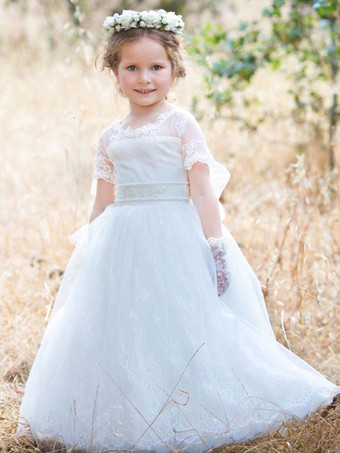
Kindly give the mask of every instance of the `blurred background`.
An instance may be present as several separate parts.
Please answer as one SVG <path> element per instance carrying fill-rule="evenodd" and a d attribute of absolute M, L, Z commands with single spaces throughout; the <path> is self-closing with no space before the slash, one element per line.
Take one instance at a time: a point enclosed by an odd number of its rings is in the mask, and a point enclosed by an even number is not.
<path fill-rule="evenodd" d="M 0 415 L 4 423 L 0 431 L 0 446 L 14 436 L 16 413 L 22 389 L 33 361 L 72 248 L 68 236 L 88 221 L 94 199 L 91 193 L 97 141 L 102 130 L 128 113 L 127 101 L 115 94 L 113 78 L 108 73 L 98 71 L 94 64 L 103 47 L 106 32 L 101 28 L 105 17 L 126 9 L 163 8 L 181 13 L 186 24 L 184 32 L 190 61 L 187 78 L 178 82 L 173 93 L 179 105 L 193 112 L 200 123 L 212 153 L 231 171 L 231 179 L 222 197 L 226 215 L 225 221 L 260 280 L 277 339 L 333 381 L 339 383 L 339 276 L 339 106 L 338 102 L 340 41 L 339 1 L 255 0 L 109 1 L 87 0 L 0 0 L 0 138 L 1 142 L 0 191 L 0 299 Z"/>

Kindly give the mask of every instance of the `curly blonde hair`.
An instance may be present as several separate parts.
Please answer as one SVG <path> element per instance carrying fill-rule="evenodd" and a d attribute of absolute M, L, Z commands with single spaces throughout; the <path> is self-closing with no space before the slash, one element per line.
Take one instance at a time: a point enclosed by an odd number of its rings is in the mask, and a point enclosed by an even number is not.
<path fill-rule="evenodd" d="M 121 57 L 121 49 L 126 44 L 144 37 L 153 39 L 160 43 L 164 48 L 171 64 L 173 79 L 175 81 L 179 78 L 184 78 L 187 74 L 186 62 L 187 60 L 187 55 L 185 51 L 185 43 L 181 36 L 176 33 L 169 31 L 161 31 L 157 29 L 149 28 L 139 28 L 133 29 L 134 28 L 127 30 L 111 34 L 107 40 L 102 54 L 98 56 L 101 56 L 101 63 L 99 69 L 103 72 L 107 67 L 113 74 L 117 72 Z M 97 56 L 96 60 L 96 69 L 97 67 Z"/>

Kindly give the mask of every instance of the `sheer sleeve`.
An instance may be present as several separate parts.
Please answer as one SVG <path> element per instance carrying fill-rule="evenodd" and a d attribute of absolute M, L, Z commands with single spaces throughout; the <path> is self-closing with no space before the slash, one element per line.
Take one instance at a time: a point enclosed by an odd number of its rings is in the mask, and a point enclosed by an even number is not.
<path fill-rule="evenodd" d="M 114 184 L 114 171 L 113 165 L 107 154 L 107 141 L 105 131 L 100 135 L 98 142 L 96 154 L 96 159 L 94 176 L 95 180 L 100 178 L 110 183 Z"/>
<path fill-rule="evenodd" d="M 211 181 L 217 198 L 219 199 L 230 178 L 230 174 L 226 167 L 217 161 L 216 160 L 208 148 L 204 135 L 196 119 L 191 113 L 187 112 L 185 123 L 183 127 L 183 133 L 181 137 L 183 160 L 184 168 L 189 171 L 191 169 L 195 162 L 200 162 L 205 163 L 209 166 Z"/>
<path fill-rule="evenodd" d="M 197 121 L 194 116 L 188 113 L 186 120 L 184 131 L 182 138 L 182 149 L 184 161 L 184 167 L 186 170 L 190 170 L 195 162 L 199 161 L 207 164 L 210 162 L 211 158 L 204 135 Z"/>

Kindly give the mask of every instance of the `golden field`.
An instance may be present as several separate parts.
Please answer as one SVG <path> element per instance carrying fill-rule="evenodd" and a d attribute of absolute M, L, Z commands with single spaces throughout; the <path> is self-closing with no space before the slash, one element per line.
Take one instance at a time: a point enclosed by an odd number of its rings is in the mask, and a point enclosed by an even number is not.
<path fill-rule="evenodd" d="M 50 47 L 44 17 L 39 9 L 30 11 L 24 18 L 15 8 L 5 8 L 2 1 L 1 12 L 6 14 L 1 33 L 0 76 L 1 96 L 0 239 L 1 243 L 0 258 L 1 281 L 0 290 L 0 452 L 41 451 L 33 443 L 20 441 L 15 435 L 17 414 L 25 382 L 39 345 L 65 268 L 72 251 L 68 236 L 88 221 L 94 197 L 90 194 L 97 139 L 102 129 L 128 113 L 127 100 L 115 96 L 112 78 L 94 68 L 99 32 L 95 32 L 88 42 L 74 42 L 60 29 L 56 38 L 57 45 Z M 189 109 L 192 96 L 200 97 L 200 110 L 206 112 L 201 124 L 212 152 L 231 171 L 231 179 L 224 193 L 225 221 L 261 282 L 272 324 L 278 340 L 335 383 L 340 384 L 339 299 L 340 226 L 339 207 L 339 172 L 328 173 L 318 147 L 308 137 L 308 130 L 294 123 L 288 114 L 292 102 L 286 93 L 286 81 L 281 74 L 263 70 L 258 73 L 248 91 L 258 94 L 262 106 L 275 113 L 254 134 L 240 129 L 240 125 L 225 119 L 213 119 L 213 106 L 204 99 L 201 70 L 192 63 L 187 79 L 179 82 L 175 90 L 178 104 Z M 318 410 L 299 423 L 286 424 L 286 435 L 277 434 L 245 444 L 225 447 L 224 452 L 278 452 L 335 453 L 340 444 L 339 406 L 325 419 Z M 245 110 L 240 102 L 239 113 L 250 119 L 256 114 L 255 107 Z M 336 143 L 336 159 L 340 162 L 339 132 Z M 301 142 L 308 142 L 303 153 L 297 151 Z M 93 28 L 102 22 L 98 11 Z M 282 119 L 278 112 L 288 113 Z"/>

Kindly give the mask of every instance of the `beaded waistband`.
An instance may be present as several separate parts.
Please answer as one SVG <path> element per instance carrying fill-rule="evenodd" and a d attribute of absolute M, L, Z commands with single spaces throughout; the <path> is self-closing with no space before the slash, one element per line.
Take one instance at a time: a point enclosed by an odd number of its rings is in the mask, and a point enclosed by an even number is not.
<path fill-rule="evenodd" d="M 189 200 L 189 182 L 168 182 L 166 183 L 147 183 L 125 184 L 117 184 L 115 187 L 115 202 L 130 201 L 162 200 Z"/>

